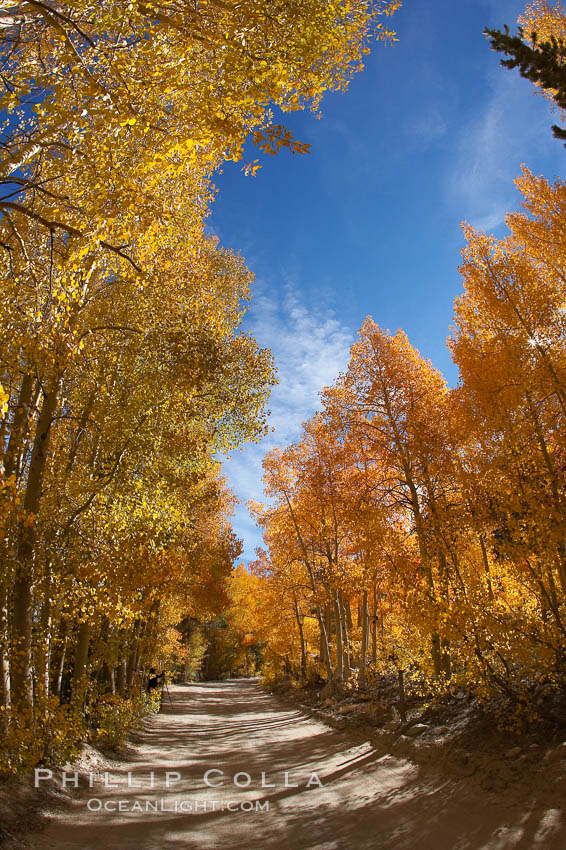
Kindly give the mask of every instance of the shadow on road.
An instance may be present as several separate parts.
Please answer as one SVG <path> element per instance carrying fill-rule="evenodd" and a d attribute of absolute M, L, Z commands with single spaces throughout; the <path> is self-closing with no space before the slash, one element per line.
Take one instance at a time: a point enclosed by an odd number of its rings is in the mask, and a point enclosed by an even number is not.
<path fill-rule="evenodd" d="M 560 808 L 544 805 L 544 788 L 525 795 L 512 787 L 496 795 L 483 792 L 477 783 L 445 778 L 441 773 L 377 751 L 370 742 L 354 743 L 347 732 L 331 729 L 264 692 L 256 680 L 225 681 L 171 687 L 171 705 L 164 701 L 161 713 L 150 719 L 127 761 L 116 763 L 106 787 L 100 780 L 74 800 L 70 807 L 56 814 L 29 845 L 38 850 L 50 848 L 169 850 L 224 848 L 228 850 L 315 850 L 489 850 L 565 850 L 566 837 Z M 128 772 L 131 784 L 141 784 L 141 788 L 128 787 Z"/>

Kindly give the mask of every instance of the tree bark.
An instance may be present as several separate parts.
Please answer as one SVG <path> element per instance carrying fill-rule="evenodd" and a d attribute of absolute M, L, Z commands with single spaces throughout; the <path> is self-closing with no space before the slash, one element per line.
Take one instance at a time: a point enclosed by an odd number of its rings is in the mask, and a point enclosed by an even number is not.
<path fill-rule="evenodd" d="M 306 679 L 307 663 L 306 647 L 305 643 L 303 622 L 300 613 L 296 593 L 293 594 L 294 610 L 299 632 L 301 652 L 301 677 L 303 681 Z"/>
<path fill-rule="evenodd" d="M 38 695 L 48 698 L 50 691 L 50 679 L 49 675 L 51 647 L 51 598 L 52 594 L 51 579 L 51 564 L 47 559 L 42 587 L 42 600 L 39 621 L 39 634 L 35 654 L 35 668 L 37 691 Z"/>
<path fill-rule="evenodd" d="M 33 523 L 21 528 L 16 561 L 13 595 L 13 613 L 11 667 L 12 703 L 17 712 L 30 714 L 33 706 L 33 687 L 31 669 L 33 602 L 34 562 L 36 536 L 36 520 L 39 510 L 46 464 L 48 456 L 51 427 L 57 405 L 61 378 L 57 378 L 50 390 L 45 392 L 41 411 L 38 419 L 30 463 L 25 496 L 23 505 L 26 517 L 33 515 Z"/>
<path fill-rule="evenodd" d="M 79 626 L 75 654 L 72 680 L 71 703 L 74 709 L 82 711 L 84 707 L 87 679 L 87 673 L 88 653 L 90 637 L 90 621 L 83 621 Z"/>
<path fill-rule="evenodd" d="M 131 696 L 133 687 L 134 677 L 137 670 L 137 664 L 139 644 L 139 640 L 140 620 L 135 620 L 132 631 L 133 644 L 127 660 L 126 685 L 126 692 L 128 696 Z"/>
<path fill-rule="evenodd" d="M 349 678 L 351 670 L 350 645 L 348 613 L 348 606 L 341 591 L 338 591 L 338 604 L 342 634 L 343 671 L 344 682 Z"/>
<path fill-rule="evenodd" d="M 378 600 L 377 585 L 374 585 L 373 590 L 373 610 L 371 628 L 372 652 L 372 660 L 374 664 L 377 660 L 377 635 L 378 613 Z"/>
<path fill-rule="evenodd" d="M 62 618 L 59 624 L 58 633 L 54 645 L 51 660 L 51 691 L 53 695 L 61 698 L 61 688 L 66 656 L 67 638 L 68 625 L 66 620 Z"/>
<path fill-rule="evenodd" d="M 118 692 L 121 696 L 125 696 L 126 690 L 127 675 L 126 666 L 126 660 L 121 660 L 118 665 L 117 670 L 117 688 Z"/>
<path fill-rule="evenodd" d="M 360 689 L 365 689 L 367 684 L 366 671 L 367 658 L 368 640 L 368 598 L 367 589 L 364 589 L 362 598 L 361 609 L 361 625 L 362 629 L 361 644 L 359 664 L 359 685 Z"/>
<path fill-rule="evenodd" d="M 320 605 L 316 605 L 316 610 L 320 633 L 321 653 L 327 676 L 327 687 L 330 692 L 333 688 L 333 672 L 327 624 L 327 619 L 322 610 Z"/>
<path fill-rule="evenodd" d="M 343 643 L 342 620 L 338 597 L 338 593 L 334 594 L 333 606 L 335 626 L 336 644 L 336 680 L 340 687 L 343 683 L 344 679 L 344 656 Z"/>
<path fill-rule="evenodd" d="M 102 669 L 102 677 L 103 681 L 107 687 L 107 691 L 108 691 L 114 696 L 116 692 L 115 677 L 115 672 L 112 664 L 108 662 L 104 662 Z"/>
<path fill-rule="evenodd" d="M 24 453 L 24 446 L 28 425 L 30 411 L 37 401 L 38 391 L 38 385 L 35 377 L 30 374 L 25 374 L 22 380 L 16 410 L 10 428 L 10 436 L 4 458 L 4 474 L 6 478 L 18 473 L 21 465 L 21 458 Z"/>
<path fill-rule="evenodd" d="M 8 630 L 8 593 L 5 585 L 2 581 L 0 584 L 0 706 L 7 711 L 10 706 L 10 678 L 9 659 L 7 650 L 9 637 Z M 3 718 L 7 716 L 6 712 L 1 712 Z M 0 722 L 0 729 L 3 724 L 3 719 Z"/>

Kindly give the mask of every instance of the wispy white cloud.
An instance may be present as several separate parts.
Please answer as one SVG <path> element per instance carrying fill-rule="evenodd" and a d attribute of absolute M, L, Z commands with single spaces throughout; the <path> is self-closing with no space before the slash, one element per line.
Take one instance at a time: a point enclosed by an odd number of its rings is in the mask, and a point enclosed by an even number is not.
<path fill-rule="evenodd" d="M 421 109 L 414 119 L 410 121 L 406 121 L 403 129 L 406 134 L 412 136 L 421 150 L 426 150 L 446 134 L 448 128 L 448 124 L 444 117 L 442 109 L 437 105 L 429 105 L 428 108 Z"/>
<path fill-rule="evenodd" d="M 261 544 L 261 535 L 248 513 L 244 503 L 251 499 L 261 501 L 263 492 L 261 463 L 264 455 L 276 445 L 284 446 L 297 438 L 303 421 L 310 416 L 319 405 L 319 394 L 322 388 L 332 382 L 347 365 L 349 349 L 354 337 L 353 332 L 336 317 L 328 304 L 320 303 L 311 308 L 302 300 L 289 279 L 280 291 L 270 291 L 265 281 L 256 284 L 258 291 L 250 309 L 248 324 L 261 346 L 271 348 L 278 371 L 279 384 L 274 388 L 270 402 L 269 433 L 259 444 L 250 444 L 235 452 L 223 465 L 229 484 L 241 501 L 233 521 L 236 533 L 244 540 L 246 560 L 253 557 L 255 547 Z"/>
<path fill-rule="evenodd" d="M 454 164 L 448 179 L 448 193 L 462 211 L 464 218 L 478 228 L 490 231 L 503 225 L 506 211 L 517 206 L 517 197 L 513 181 L 520 174 L 520 165 L 548 150 L 553 142 L 549 126 L 551 122 L 547 103 L 533 92 L 532 98 L 525 98 L 525 89 L 531 85 L 517 74 L 496 66 L 487 73 L 489 93 L 484 102 L 479 104 L 468 122 L 462 127 Z"/>

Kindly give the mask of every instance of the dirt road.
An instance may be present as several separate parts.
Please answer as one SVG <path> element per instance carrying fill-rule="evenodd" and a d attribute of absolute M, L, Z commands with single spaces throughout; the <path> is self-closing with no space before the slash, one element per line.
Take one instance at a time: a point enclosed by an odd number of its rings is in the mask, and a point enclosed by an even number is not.
<path fill-rule="evenodd" d="M 470 781 L 449 779 L 403 759 L 377 752 L 370 743 L 354 743 L 348 733 L 331 729 L 267 694 L 253 679 L 172 687 L 172 705 L 149 720 L 128 760 L 111 766 L 104 787 L 104 776 L 92 776 L 92 788 L 79 790 L 68 808 L 52 815 L 43 831 L 29 838 L 29 846 L 37 850 L 72 848 L 79 850 L 183 850 L 187 848 L 235 850 L 308 850 L 365 850 L 566 850 L 566 833 L 560 809 L 543 805 L 535 788 L 527 803 L 508 793 L 489 796 Z"/>

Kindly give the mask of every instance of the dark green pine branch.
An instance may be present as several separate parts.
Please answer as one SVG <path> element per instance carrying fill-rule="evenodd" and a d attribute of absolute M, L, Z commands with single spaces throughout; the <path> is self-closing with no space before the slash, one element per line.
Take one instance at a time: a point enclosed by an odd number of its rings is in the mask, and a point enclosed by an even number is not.
<path fill-rule="evenodd" d="M 547 90 L 551 90 L 553 99 L 561 109 L 566 110 L 566 46 L 562 40 L 557 40 L 553 35 L 548 41 L 539 41 L 536 32 L 532 32 L 530 43 L 525 40 L 524 30 L 520 27 L 516 36 L 510 36 L 509 28 L 505 25 L 504 32 L 486 28 L 484 32 L 490 39 L 492 49 L 509 57 L 501 60 L 501 64 L 509 69 L 517 68 L 523 77 Z M 556 125 L 552 127 L 555 138 L 566 139 L 566 129 Z"/>

